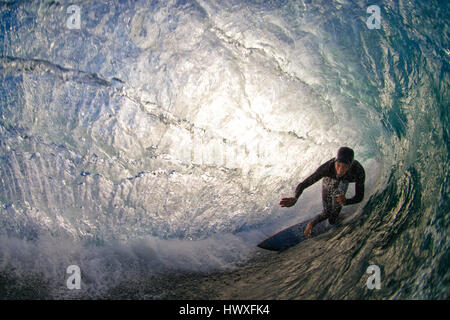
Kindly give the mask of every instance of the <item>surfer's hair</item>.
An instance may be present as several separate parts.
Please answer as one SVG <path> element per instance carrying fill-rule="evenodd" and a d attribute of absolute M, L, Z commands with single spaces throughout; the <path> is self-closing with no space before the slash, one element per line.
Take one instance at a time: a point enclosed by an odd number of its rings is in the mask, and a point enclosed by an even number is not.
<path fill-rule="evenodd" d="M 351 148 L 347 147 L 342 147 L 340 148 L 339 148 L 336 159 L 336 161 L 350 165 L 351 164 L 352 164 L 354 157 L 354 152 Z"/>

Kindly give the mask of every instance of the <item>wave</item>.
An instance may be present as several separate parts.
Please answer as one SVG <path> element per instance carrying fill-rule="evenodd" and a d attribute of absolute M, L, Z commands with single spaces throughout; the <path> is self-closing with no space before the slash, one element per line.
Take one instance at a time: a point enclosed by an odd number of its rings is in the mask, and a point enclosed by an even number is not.
<path fill-rule="evenodd" d="M 446 27 L 447 6 L 433 2 L 411 5 L 402 1 L 381 5 L 381 29 L 367 28 L 367 4 L 362 1 L 314 1 L 253 2 L 229 1 L 137 1 L 133 2 L 85 1 L 78 4 L 79 12 L 66 12 L 70 2 L 29 2 L 2 2 L 1 21 L 0 183 L 0 274 L 5 298 L 62 298 L 109 297 L 118 298 L 223 297 L 287 299 L 302 298 L 448 298 L 447 226 L 448 214 L 448 38 L 434 30 Z M 347 223 L 275 257 L 256 248 L 257 243 L 282 228 L 314 216 L 321 210 L 320 183 L 306 190 L 296 208 L 279 208 L 279 198 L 293 194 L 295 186 L 344 145 L 352 147 L 367 173 L 365 200 L 360 205 L 343 208 L 350 217 Z M 365 286 L 366 269 L 371 263 L 382 267 L 382 290 L 369 291 Z M 77 264 L 82 272 L 82 290 L 67 290 L 67 266 Z M 185 289 L 175 288 L 166 276 L 173 273 L 192 284 Z M 211 284 L 211 272 L 240 286 Z M 80 29 L 69 28 L 68 18 L 80 20 Z M 427 23 L 418 23 L 420 16 L 427 16 Z"/>

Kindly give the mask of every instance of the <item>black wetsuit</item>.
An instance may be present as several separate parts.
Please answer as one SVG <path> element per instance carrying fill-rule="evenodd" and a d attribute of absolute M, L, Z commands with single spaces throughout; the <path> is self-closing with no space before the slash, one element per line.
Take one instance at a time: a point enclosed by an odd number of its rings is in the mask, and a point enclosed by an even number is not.
<path fill-rule="evenodd" d="M 355 204 L 361 202 L 364 196 L 364 192 L 365 172 L 362 166 L 358 161 L 354 160 L 346 173 L 341 177 L 337 177 L 335 166 L 336 159 L 333 158 L 323 164 L 310 176 L 298 185 L 295 192 L 297 200 L 305 188 L 307 188 L 322 178 L 323 178 L 322 193 L 323 211 L 315 217 L 312 221 L 313 226 L 322 221 L 328 219 L 330 224 L 335 224 L 342 208 L 342 207 L 337 201 L 337 196 L 340 194 L 345 194 L 349 183 L 355 182 L 355 196 L 349 199 L 346 199 L 345 205 Z"/>

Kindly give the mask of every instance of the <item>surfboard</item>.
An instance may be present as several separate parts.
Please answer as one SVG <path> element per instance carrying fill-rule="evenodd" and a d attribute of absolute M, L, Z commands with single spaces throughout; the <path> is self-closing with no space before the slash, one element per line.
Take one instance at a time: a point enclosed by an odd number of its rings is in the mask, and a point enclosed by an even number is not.
<path fill-rule="evenodd" d="M 298 244 L 307 239 L 304 235 L 305 229 L 310 220 L 308 220 L 294 225 L 282 230 L 274 235 L 270 237 L 258 244 L 258 247 L 268 250 L 277 251 L 282 251 L 294 246 Z M 333 227 L 325 220 L 318 224 L 314 227 L 311 233 L 311 238 L 325 232 Z"/>

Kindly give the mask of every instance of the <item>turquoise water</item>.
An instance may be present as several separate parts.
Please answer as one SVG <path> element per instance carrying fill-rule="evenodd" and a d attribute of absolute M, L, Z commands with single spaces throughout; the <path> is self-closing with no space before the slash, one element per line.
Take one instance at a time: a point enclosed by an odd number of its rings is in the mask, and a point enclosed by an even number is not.
<path fill-rule="evenodd" d="M 0 91 L 0 295 L 4 298 L 174 298 L 351 299 L 449 299 L 448 247 L 449 188 L 448 87 L 449 54 L 448 29 L 449 4 L 444 1 L 410 2 L 320 1 L 79 1 L 73 11 L 69 1 L 1 1 L 0 38 Z M 367 173 L 365 201 L 343 209 L 348 220 L 326 234 L 276 256 L 256 248 L 256 244 L 282 228 L 315 216 L 321 209 L 320 182 L 305 191 L 295 208 L 279 208 L 280 198 L 293 195 L 296 185 L 337 152 L 341 145 L 352 147 Z M 370 290 L 366 287 L 367 267 L 374 264 L 381 268 L 381 290 Z M 81 267 L 81 290 L 67 289 L 69 265 Z M 368 28 L 369 4 L 380 7 L 380 29 Z M 180 290 L 173 281 L 196 284 Z"/>

